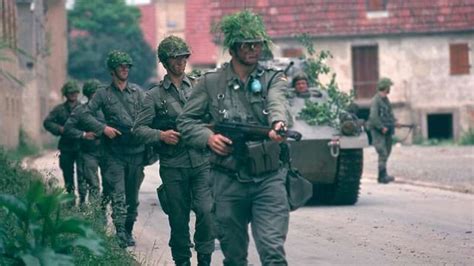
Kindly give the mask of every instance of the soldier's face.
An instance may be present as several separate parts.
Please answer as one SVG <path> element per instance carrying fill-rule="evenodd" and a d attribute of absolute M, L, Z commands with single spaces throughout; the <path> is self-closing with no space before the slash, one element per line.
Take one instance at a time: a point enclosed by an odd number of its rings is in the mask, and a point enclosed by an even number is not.
<path fill-rule="evenodd" d="M 189 58 L 189 55 L 184 55 L 180 56 L 174 57 L 168 59 L 167 65 L 167 69 L 169 73 L 174 75 L 179 76 L 183 75 L 185 72 L 186 67 L 188 58 Z"/>
<path fill-rule="evenodd" d="M 295 82 L 295 90 L 300 93 L 305 92 L 308 90 L 308 84 L 306 80 L 302 79 L 303 80 L 299 80 Z"/>
<path fill-rule="evenodd" d="M 243 43 L 237 46 L 235 58 L 242 64 L 247 65 L 253 65 L 257 63 L 260 57 L 263 45 L 263 42 L 253 42 L 251 43 Z"/>
<path fill-rule="evenodd" d="M 121 64 L 123 65 L 119 65 L 114 71 L 115 75 L 118 79 L 122 81 L 126 81 L 128 78 L 129 74 L 130 66 L 126 64 Z"/>
<path fill-rule="evenodd" d="M 71 93 L 67 93 L 65 96 L 68 102 L 76 102 L 78 98 L 79 93 L 78 92 L 75 92 Z"/>

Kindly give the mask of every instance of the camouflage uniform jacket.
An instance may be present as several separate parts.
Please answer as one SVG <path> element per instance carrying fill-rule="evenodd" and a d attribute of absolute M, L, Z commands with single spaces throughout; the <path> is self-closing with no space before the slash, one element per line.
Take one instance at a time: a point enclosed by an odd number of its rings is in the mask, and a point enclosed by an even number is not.
<path fill-rule="evenodd" d="M 81 151 L 87 153 L 100 154 L 102 147 L 102 142 L 100 137 L 93 140 L 88 140 L 83 138 L 83 134 L 91 130 L 85 123 L 85 114 L 87 110 L 87 104 L 82 104 L 74 109 L 67 121 L 64 127 L 64 135 L 76 139 L 80 139 Z M 99 110 L 94 116 L 99 122 L 105 123 L 104 117 L 103 113 Z"/>
<path fill-rule="evenodd" d="M 392 128 L 394 127 L 396 120 L 394 116 L 390 102 L 388 97 L 381 97 L 378 92 L 372 99 L 371 103 L 369 119 L 368 120 L 368 125 L 369 129 L 379 130 L 380 131 L 383 127 Z"/>
<path fill-rule="evenodd" d="M 163 81 L 153 87 L 148 91 L 144 101 L 144 105 L 135 122 L 134 131 L 135 136 L 139 142 L 147 144 L 153 144 L 157 145 L 157 150 L 160 156 L 160 165 L 163 166 L 181 168 L 196 167 L 208 162 L 208 151 L 205 149 L 197 149 L 186 147 L 183 141 L 179 141 L 177 145 L 169 145 L 159 140 L 161 131 L 172 129 L 176 130 L 176 120 L 179 114 L 181 114 L 184 106 L 188 100 L 192 91 L 193 81 L 188 77 L 184 77 L 180 88 L 176 88 L 167 74 Z"/>
<path fill-rule="evenodd" d="M 50 112 L 46 118 L 43 123 L 44 128 L 52 134 L 56 136 L 61 136 L 58 145 L 58 149 L 62 151 L 79 151 L 79 141 L 73 138 L 70 138 L 64 135 L 60 132 L 60 128 L 64 126 L 67 120 L 70 116 L 72 112 L 79 104 L 72 105 L 72 107 L 69 103 L 65 102 L 58 105 Z"/>
<path fill-rule="evenodd" d="M 126 87 L 123 91 L 119 90 L 113 83 L 105 88 L 100 88 L 89 102 L 83 119 L 86 126 L 88 128 L 98 136 L 102 136 L 106 125 L 118 129 L 122 134 L 116 137 L 112 140 L 104 136 L 105 147 L 115 153 L 124 154 L 134 154 L 144 152 L 144 146 L 137 144 L 133 137 L 132 128 L 137 115 L 142 106 L 145 93 L 138 85 L 128 83 Z M 105 122 L 99 121 L 95 116 L 99 111 L 103 111 Z"/>
<path fill-rule="evenodd" d="M 210 115 L 211 124 L 224 120 L 232 122 L 247 123 L 267 126 L 277 121 L 287 122 L 287 108 L 286 99 L 284 93 L 288 85 L 287 81 L 283 73 L 258 65 L 251 74 L 244 84 L 233 70 L 230 64 L 224 64 L 221 68 L 213 72 L 208 72 L 202 77 L 191 95 L 190 100 L 186 105 L 181 116 L 178 119 L 178 128 L 182 133 L 183 139 L 189 144 L 198 148 L 202 148 L 206 147 L 209 136 L 213 134 L 211 130 L 204 126 L 202 119 L 206 115 Z M 260 92 L 256 93 L 249 91 L 250 83 L 255 79 L 259 80 L 264 93 Z"/>

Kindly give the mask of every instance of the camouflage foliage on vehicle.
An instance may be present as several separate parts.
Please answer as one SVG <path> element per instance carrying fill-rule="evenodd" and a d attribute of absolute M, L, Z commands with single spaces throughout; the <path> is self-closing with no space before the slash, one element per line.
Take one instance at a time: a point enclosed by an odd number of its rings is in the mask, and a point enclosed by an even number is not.
<path fill-rule="evenodd" d="M 321 51 L 317 54 L 313 44 L 308 35 L 304 34 L 299 39 L 302 44 L 306 47 L 308 55 L 305 62 L 304 71 L 308 78 L 308 82 L 310 86 L 314 86 L 323 91 L 326 91 L 328 96 L 328 100 L 322 103 L 314 102 L 310 100 L 305 100 L 305 105 L 299 114 L 299 118 L 305 121 L 310 125 L 327 125 L 340 128 L 341 116 L 346 114 L 346 112 L 354 100 L 354 91 L 352 90 L 348 93 L 341 91 L 336 82 L 336 74 L 331 72 L 330 68 L 325 62 L 325 60 L 332 57 L 329 51 Z M 331 81 L 327 84 L 320 83 L 320 75 L 327 75 L 331 73 Z"/>

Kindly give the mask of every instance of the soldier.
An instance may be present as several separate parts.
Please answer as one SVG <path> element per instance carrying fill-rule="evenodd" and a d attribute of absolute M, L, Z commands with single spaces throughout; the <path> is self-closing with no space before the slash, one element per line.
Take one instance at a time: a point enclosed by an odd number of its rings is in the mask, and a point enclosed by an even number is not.
<path fill-rule="evenodd" d="M 109 191 L 112 203 L 112 216 L 120 246 L 123 247 L 136 245 L 132 235 L 133 226 L 137 216 L 138 200 L 139 189 L 144 177 L 144 146 L 135 143 L 130 130 L 143 103 L 144 93 L 142 89 L 136 85 L 128 82 L 129 70 L 133 65 L 131 57 L 125 52 L 114 50 L 108 54 L 106 63 L 113 80 L 109 86 L 99 89 L 96 94 L 88 104 L 85 117 L 85 123 L 97 137 L 104 135 L 104 181 Z M 94 115 L 99 111 L 103 111 L 105 123 L 98 120 Z"/>
<path fill-rule="evenodd" d="M 93 199 L 97 200 L 99 199 L 100 189 L 98 173 L 99 164 L 102 170 L 103 166 L 101 162 L 102 154 L 102 146 L 100 138 L 97 137 L 94 132 L 88 130 L 86 125 L 84 123 L 84 116 L 87 106 L 84 104 L 76 107 L 67 121 L 64 127 L 64 135 L 75 139 L 80 140 L 80 153 L 78 161 L 78 166 L 83 174 L 82 182 L 79 183 L 79 192 L 85 193 L 89 192 L 89 200 Z M 101 84 L 98 80 L 91 80 L 84 83 L 82 90 L 85 97 L 90 101 Z M 100 121 L 104 122 L 104 118 L 102 112 L 98 111 L 95 117 Z M 85 198 L 87 195 L 80 195 L 81 198 Z"/>
<path fill-rule="evenodd" d="M 190 265 L 191 247 L 189 228 L 190 215 L 191 207 L 196 214 L 196 221 L 194 239 L 197 253 L 198 265 L 210 265 L 211 255 L 214 250 L 214 236 L 211 213 L 212 201 L 209 183 L 209 170 L 208 151 L 203 147 L 196 149 L 185 146 L 176 127 L 176 118 L 181 112 L 191 93 L 194 81 L 185 75 L 186 62 L 191 53 L 189 47 L 181 38 L 174 36 L 169 36 L 160 43 L 157 50 L 157 55 L 167 72 L 162 82 L 152 87 L 146 95 L 143 108 L 139 114 L 134 127 L 134 133 L 141 142 L 148 144 L 157 144 L 160 158 L 160 176 L 163 182 L 168 205 L 168 216 L 171 229 L 171 234 L 169 244 L 171 248 L 173 259 L 177 265 Z"/>
<path fill-rule="evenodd" d="M 283 90 L 287 88 L 287 81 L 282 72 L 265 68 L 258 63 L 262 48 L 270 43 L 261 18 L 249 11 L 242 11 L 223 18 L 219 26 L 224 35 L 224 46 L 229 49 L 231 60 L 216 71 L 206 73 L 200 80 L 178 120 L 178 128 L 181 132 L 183 141 L 199 149 L 208 147 L 212 150 L 211 161 L 211 175 L 214 185 L 214 211 L 217 227 L 217 235 L 225 258 L 224 265 L 247 265 L 248 246 L 249 242 L 248 226 L 250 222 L 256 246 L 263 265 L 287 265 L 284 248 L 284 244 L 288 230 L 289 208 L 285 185 L 287 170 L 282 168 L 279 162 L 279 142 L 285 140 L 275 132 L 284 127 L 287 119 L 286 101 Z M 235 122 L 268 126 L 272 128 L 268 133 L 269 141 L 246 142 L 243 146 L 233 144 L 233 140 L 221 134 L 217 134 L 208 129 L 201 119 L 208 114 L 212 123 L 225 122 Z M 252 171 L 251 165 L 257 166 Z M 248 152 L 236 153 L 243 150 Z M 269 162 L 262 165 L 262 161 Z"/>
<path fill-rule="evenodd" d="M 299 73 L 293 78 L 292 83 L 292 87 L 295 89 L 295 93 L 297 97 L 307 98 L 310 97 L 309 89 L 308 78 L 305 73 Z"/>
<path fill-rule="evenodd" d="M 394 177 L 387 174 L 387 170 L 386 166 L 388 158 L 391 152 L 392 142 L 392 136 L 394 133 L 394 129 L 397 124 L 391 106 L 390 102 L 387 96 L 390 92 L 390 88 L 393 84 L 391 80 L 387 78 L 381 78 L 377 84 L 378 93 L 372 98 L 368 123 L 368 127 L 370 130 L 372 138 L 372 142 L 378 154 L 378 182 L 385 184 L 394 181 Z"/>
<path fill-rule="evenodd" d="M 70 194 L 74 195 L 75 191 L 74 172 L 74 165 L 76 162 L 76 167 L 78 183 L 82 182 L 81 179 L 82 178 L 80 170 L 77 166 L 77 162 L 79 154 L 79 141 L 64 135 L 64 125 L 74 109 L 79 105 L 78 97 L 80 90 L 76 81 L 72 80 L 65 83 L 62 88 L 62 95 L 67 98 L 65 102 L 56 106 L 47 116 L 43 123 L 45 129 L 56 136 L 61 136 L 59 141 L 58 148 L 60 151 L 59 164 L 62 171 L 66 190 Z M 84 200 L 81 196 L 80 200 L 81 204 Z M 85 192 L 79 191 L 80 196 Z"/>

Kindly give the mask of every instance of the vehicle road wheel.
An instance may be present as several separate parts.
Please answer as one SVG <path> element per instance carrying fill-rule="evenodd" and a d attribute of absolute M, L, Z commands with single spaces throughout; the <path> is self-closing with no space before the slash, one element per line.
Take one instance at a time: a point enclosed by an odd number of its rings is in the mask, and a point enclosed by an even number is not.
<path fill-rule="evenodd" d="M 360 186 L 360 181 L 363 169 L 363 149 L 347 149 L 345 150 L 340 150 L 340 154 L 338 160 L 338 167 L 336 176 L 336 180 L 334 184 L 314 184 L 314 191 L 313 200 L 324 204 L 337 205 L 353 205 L 357 202 Z"/>

